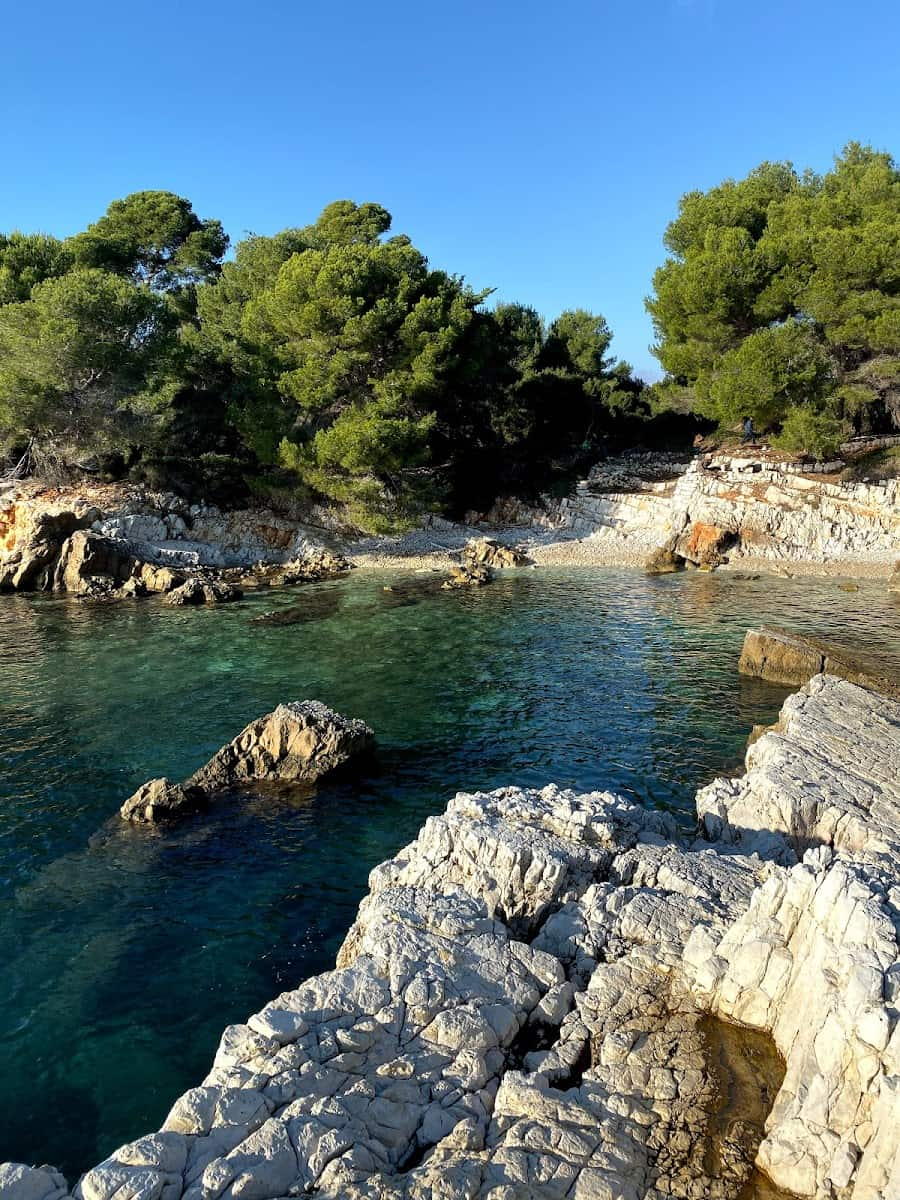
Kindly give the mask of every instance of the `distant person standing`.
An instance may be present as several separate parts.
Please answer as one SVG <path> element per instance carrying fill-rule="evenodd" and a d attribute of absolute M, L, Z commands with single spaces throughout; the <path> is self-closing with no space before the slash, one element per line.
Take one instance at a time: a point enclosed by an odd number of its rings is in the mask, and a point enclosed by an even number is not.
<path fill-rule="evenodd" d="M 748 443 L 755 444 L 756 436 L 756 432 L 754 426 L 752 417 L 746 416 L 743 420 L 743 430 L 742 443 Z"/>

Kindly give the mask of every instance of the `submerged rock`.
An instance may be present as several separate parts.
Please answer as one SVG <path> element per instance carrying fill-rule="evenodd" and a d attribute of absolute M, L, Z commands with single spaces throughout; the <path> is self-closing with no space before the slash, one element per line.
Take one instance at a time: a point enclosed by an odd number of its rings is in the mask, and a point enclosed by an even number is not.
<path fill-rule="evenodd" d="M 876 664 L 866 661 L 865 656 L 844 647 L 839 647 L 820 639 L 773 626 L 763 626 L 747 631 L 738 664 L 739 671 L 743 674 L 787 685 L 802 685 L 819 672 L 837 676 L 894 697 L 900 697 L 900 679 L 882 673 Z"/>
<path fill-rule="evenodd" d="M 212 578 L 191 577 L 187 581 L 168 592 L 163 603 L 172 606 L 212 605 L 235 601 L 241 599 L 243 595 L 241 589 L 234 585 Z"/>
<path fill-rule="evenodd" d="M 298 701 L 280 705 L 271 713 L 251 723 L 231 742 L 224 746 L 201 768 L 181 785 L 160 777 L 143 785 L 119 809 L 121 818 L 138 823 L 152 823 L 171 820 L 203 808 L 215 792 L 248 784 L 267 782 L 290 784 L 300 782 L 311 783 L 338 769 L 373 745 L 373 731 L 361 720 L 346 718 L 317 701 Z"/>

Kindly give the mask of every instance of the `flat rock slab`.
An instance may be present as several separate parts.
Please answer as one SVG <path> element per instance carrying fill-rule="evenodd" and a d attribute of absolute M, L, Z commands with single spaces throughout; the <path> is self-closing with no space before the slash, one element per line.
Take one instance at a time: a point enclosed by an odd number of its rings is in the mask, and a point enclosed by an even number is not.
<path fill-rule="evenodd" d="M 819 672 L 832 675 L 880 692 L 895 699 L 900 698 L 900 679 L 881 670 L 876 663 L 868 661 L 865 655 L 845 647 L 837 646 L 819 638 L 774 626 L 762 626 L 747 631 L 738 664 L 739 671 L 743 674 L 787 685 L 803 685 Z"/>

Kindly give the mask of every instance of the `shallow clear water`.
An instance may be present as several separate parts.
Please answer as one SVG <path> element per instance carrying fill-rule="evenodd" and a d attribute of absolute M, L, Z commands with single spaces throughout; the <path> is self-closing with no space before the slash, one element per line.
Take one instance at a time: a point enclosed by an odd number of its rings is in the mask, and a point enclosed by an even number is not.
<path fill-rule="evenodd" d="M 105 607 L 54 599 L 0 598 L 0 1143 L 0 1159 L 55 1163 L 73 1177 L 123 1142 L 158 1126 L 176 1096 L 205 1075 L 222 1029 L 311 973 L 329 968 L 374 864 L 396 852 L 455 792 L 513 784 L 611 788 L 690 817 L 695 787 L 738 765 L 750 725 L 773 719 L 786 690 L 737 676 L 735 662 L 746 625 L 765 618 L 844 637 L 897 657 L 897 614 L 878 583 L 845 593 L 833 582 L 693 574 L 652 578 L 627 570 L 517 572 L 480 591 L 442 593 L 410 606 L 375 573 L 206 611 L 168 609 L 153 601 Z M 321 787 L 313 798 L 239 800 L 164 833 L 126 828 L 112 818 L 121 800 L 150 776 L 185 776 L 250 720 L 287 699 L 315 697 L 374 726 L 379 742 L 377 758 L 361 781 Z M 310 619 L 290 626 L 251 624 L 265 609 L 300 604 Z"/>

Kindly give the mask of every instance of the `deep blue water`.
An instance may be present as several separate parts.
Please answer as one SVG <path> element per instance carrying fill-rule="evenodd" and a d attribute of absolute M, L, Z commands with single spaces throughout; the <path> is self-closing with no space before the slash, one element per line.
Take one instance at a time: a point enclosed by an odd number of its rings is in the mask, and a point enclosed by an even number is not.
<path fill-rule="evenodd" d="M 652 578 L 628 570 L 521 571 L 479 591 L 443 593 L 405 606 L 375 573 L 206 611 L 168 609 L 153 601 L 99 607 L 51 598 L 0 597 L 0 1128 L 0 1159 L 55 1163 L 73 1178 L 124 1141 L 158 1126 L 175 1097 L 205 1075 L 222 1029 L 312 973 L 329 968 L 374 866 L 412 838 L 426 815 L 441 810 L 454 792 L 513 784 L 611 788 L 691 817 L 695 788 L 739 764 L 750 725 L 773 719 L 786 690 L 739 677 L 734 666 L 746 626 L 764 618 L 836 634 L 896 657 L 898 612 L 877 583 L 848 594 L 831 581 L 760 579 L 698 574 Z M 378 754 L 364 777 L 293 798 L 246 797 L 165 832 L 126 828 L 113 817 L 121 800 L 152 775 L 187 775 L 250 720 L 284 700 L 310 697 L 368 721 L 378 733 Z M 250 623 L 265 608 L 303 605 L 309 620 L 283 627 Z"/>

